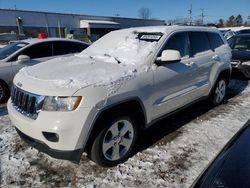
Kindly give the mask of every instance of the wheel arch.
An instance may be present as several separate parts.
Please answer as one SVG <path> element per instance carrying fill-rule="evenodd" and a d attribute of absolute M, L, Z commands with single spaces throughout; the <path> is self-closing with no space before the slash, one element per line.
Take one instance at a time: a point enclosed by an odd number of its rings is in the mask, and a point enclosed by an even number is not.
<path fill-rule="evenodd" d="M 219 78 L 224 77 L 226 79 L 227 85 L 229 83 L 231 76 L 231 70 L 230 69 L 226 69 L 222 71 L 218 74 L 216 81 L 215 79 L 215 83 Z"/>
<path fill-rule="evenodd" d="M 5 100 L 8 100 L 7 99 L 10 95 L 11 91 L 11 90 L 9 86 L 5 81 L 6 80 L 4 80 L 0 78 L 0 83 L 2 83 L 4 88 L 6 88 L 7 92 L 7 98 L 6 99 L 5 99 L 4 98 L 4 102 L 7 102 Z"/>
<path fill-rule="evenodd" d="M 9 91 L 10 89 L 10 88 L 7 82 L 4 80 L 0 78 L 0 82 L 3 83 L 7 88 L 8 86 Z"/>
<path fill-rule="evenodd" d="M 210 80 L 211 86 L 209 94 L 210 95 L 214 88 L 219 78 L 224 77 L 226 80 L 228 86 L 231 76 L 231 69 L 227 68 L 225 69 L 224 69 L 217 74 L 215 75 L 214 76 L 212 80 L 211 82 Z"/>
<path fill-rule="evenodd" d="M 139 98 L 135 97 L 136 98 L 131 98 L 124 101 L 113 104 L 103 109 L 97 114 L 95 119 L 92 124 L 94 126 L 92 126 L 87 138 L 86 139 L 86 144 L 84 145 L 84 149 L 87 150 L 89 149 L 93 142 L 93 140 L 98 133 L 103 127 L 98 123 L 104 121 L 111 116 L 110 115 L 110 114 L 124 111 L 129 114 L 133 116 L 137 119 L 139 125 L 139 129 L 145 129 L 147 120 L 145 108 L 142 102 Z"/>

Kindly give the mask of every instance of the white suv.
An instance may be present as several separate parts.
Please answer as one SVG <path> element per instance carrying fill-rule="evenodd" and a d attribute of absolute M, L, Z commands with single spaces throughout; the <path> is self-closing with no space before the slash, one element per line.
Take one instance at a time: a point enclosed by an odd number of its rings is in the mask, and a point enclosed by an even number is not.
<path fill-rule="evenodd" d="M 100 165 L 107 166 L 113 166 L 126 160 L 131 154 L 141 129 L 147 128 L 159 119 L 196 101 L 210 97 L 213 104 L 217 105 L 221 103 L 225 95 L 227 84 L 230 78 L 231 70 L 230 62 L 231 54 L 230 48 L 221 35 L 218 30 L 209 28 L 176 26 L 164 26 L 162 27 L 147 27 L 126 29 L 111 32 L 100 39 L 81 53 L 75 56 L 51 60 L 34 66 L 22 69 L 15 77 L 11 98 L 8 102 L 9 115 L 20 136 L 39 150 L 57 158 L 79 162 L 82 152 L 86 152 L 91 159 Z"/>

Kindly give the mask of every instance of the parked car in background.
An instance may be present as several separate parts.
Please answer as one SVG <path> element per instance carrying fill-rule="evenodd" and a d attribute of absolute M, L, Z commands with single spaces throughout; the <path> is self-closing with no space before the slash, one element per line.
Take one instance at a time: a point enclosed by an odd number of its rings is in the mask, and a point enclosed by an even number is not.
<path fill-rule="evenodd" d="M 79 41 L 66 39 L 52 38 L 48 39 L 29 39 L 23 40 L 16 42 L 11 43 L 8 45 L 0 49 L 0 103 L 4 102 L 8 99 L 10 92 L 10 88 L 13 79 L 15 75 L 19 70 L 25 66 L 30 66 L 41 62 L 46 60 L 67 54 L 78 53 L 82 51 L 90 45 Z"/>
<path fill-rule="evenodd" d="M 245 34 L 250 33 L 250 27 L 246 27 L 242 26 L 243 27 L 231 27 L 223 28 L 219 28 L 219 31 L 222 33 L 226 40 L 227 40 L 234 36 L 235 35 L 241 34 Z"/>
<path fill-rule="evenodd" d="M 250 139 L 250 121 L 248 121 L 235 135 L 226 145 L 222 150 L 201 174 L 194 183 L 191 187 L 196 188 L 213 188 L 222 187 L 235 188 L 233 187 L 242 188 L 249 187 L 250 183 L 250 151 L 249 147 Z"/>
<path fill-rule="evenodd" d="M 219 28 L 219 30 L 226 40 L 227 40 L 236 34 L 234 33 L 236 32 L 229 30 L 231 29 L 223 28 Z"/>
<path fill-rule="evenodd" d="M 2 48 L 9 44 L 11 41 L 15 41 L 27 39 L 28 38 L 24 35 L 20 35 L 15 33 L 0 33 L 0 48 Z"/>
<path fill-rule="evenodd" d="M 239 70 L 246 78 L 250 78 L 250 33 L 248 34 L 239 34 L 234 36 L 228 40 L 229 46 L 231 47 L 232 51 L 232 62 L 233 72 L 237 73 Z"/>
<path fill-rule="evenodd" d="M 231 72 L 231 50 L 223 36 L 215 29 L 202 27 L 168 26 L 148 27 L 124 29 L 111 32 L 92 44 L 92 45 L 77 56 L 53 60 L 23 69 L 15 76 L 12 94 L 7 106 L 10 118 L 20 136 L 26 141 L 39 150 L 57 158 L 79 162 L 83 151 L 87 152 L 89 157 L 98 164 L 104 166 L 113 166 L 123 162 L 132 154 L 138 136 L 142 129 L 147 128 L 158 120 L 199 100 L 209 98 L 214 105 L 219 105 L 224 99 Z"/>

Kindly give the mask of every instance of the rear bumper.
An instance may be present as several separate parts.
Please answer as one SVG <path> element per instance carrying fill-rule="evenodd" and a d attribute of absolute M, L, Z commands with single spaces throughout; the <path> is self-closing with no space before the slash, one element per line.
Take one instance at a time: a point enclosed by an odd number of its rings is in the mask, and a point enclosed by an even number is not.
<path fill-rule="evenodd" d="M 80 162 L 81 156 L 83 152 L 81 149 L 70 151 L 64 151 L 56 150 L 52 149 L 44 143 L 40 141 L 35 139 L 28 136 L 22 132 L 17 128 L 16 129 L 16 130 L 20 137 L 27 143 L 38 150 L 39 151 L 45 153 L 54 158 L 66 160 L 68 160 L 78 164 Z"/>

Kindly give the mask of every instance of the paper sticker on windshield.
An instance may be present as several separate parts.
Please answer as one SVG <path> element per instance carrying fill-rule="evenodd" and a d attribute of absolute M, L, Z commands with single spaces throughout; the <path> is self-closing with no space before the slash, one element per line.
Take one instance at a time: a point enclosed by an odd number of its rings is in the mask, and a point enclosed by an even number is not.
<path fill-rule="evenodd" d="M 140 39 L 143 40 L 143 39 L 146 40 L 158 40 L 162 37 L 158 35 L 142 35 Z"/>
<path fill-rule="evenodd" d="M 159 41 L 163 34 L 161 33 L 140 33 L 139 32 L 138 37 L 140 40 L 151 41 L 151 42 L 155 41 Z"/>

